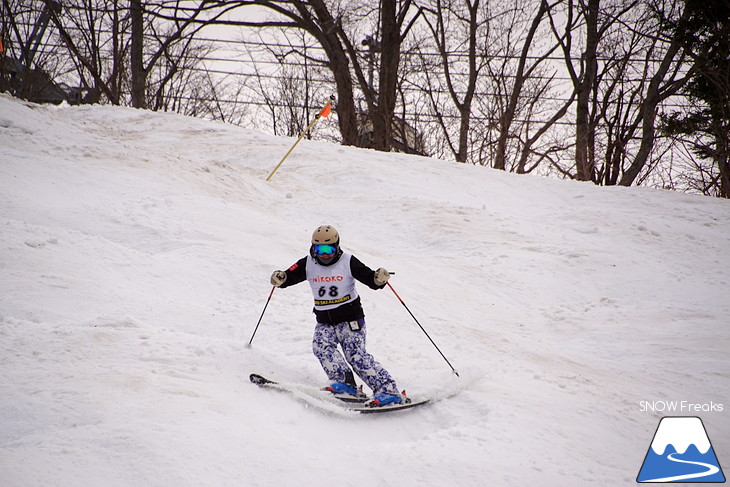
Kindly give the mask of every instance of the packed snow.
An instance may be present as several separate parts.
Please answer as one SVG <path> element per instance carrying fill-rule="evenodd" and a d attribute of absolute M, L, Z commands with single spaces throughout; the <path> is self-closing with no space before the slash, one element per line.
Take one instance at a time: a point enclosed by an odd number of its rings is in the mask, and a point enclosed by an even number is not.
<path fill-rule="evenodd" d="M 295 140 L 174 114 L 107 106 L 39 106 L 0 95 L 0 480 L 3 487 L 154 486 L 536 486 L 633 485 L 661 416 L 701 416 L 721 465 L 730 465 L 730 201 L 645 188 L 599 188 L 590 184 L 514 174 L 428 158 L 350 148 L 319 141 L 303 141 L 268 183 L 264 180 Z M 368 326 L 368 348 L 412 398 L 433 398 L 428 406 L 380 415 L 360 415 L 328 402 L 259 388 L 247 380 L 251 372 L 315 388 L 328 382 L 311 350 L 312 296 L 307 283 L 274 292 L 250 348 L 249 341 L 272 288 L 268 277 L 307 254 L 311 232 L 323 223 L 339 229 L 343 247 L 371 267 L 393 270 L 392 286 L 460 375 L 455 374 L 388 287 L 377 292 L 360 285 Z"/>

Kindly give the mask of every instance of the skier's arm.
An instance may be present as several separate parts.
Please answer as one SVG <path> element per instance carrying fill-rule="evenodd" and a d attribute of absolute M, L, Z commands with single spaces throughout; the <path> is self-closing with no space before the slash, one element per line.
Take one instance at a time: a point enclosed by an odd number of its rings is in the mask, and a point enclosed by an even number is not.
<path fill-rule="evenodd" d="M 384 288 L 389 276 L 388 272 L 384 269 L 378 269 L 378 271 L 374 271 L 361 262 L 361 261 L 354 256 L 352 256 L 350 261 L 351 273 L 356 279 L 369 287 L 376 290 Z M 376 279 L 376 274 L 379 274 L 378 279 Z"/>
<path fill-rule="evenodd" d="M 297 284 L 306 280 L 306 264 L 307 258 L 305 257 L 298 261 L 285 271 L 275 271 L 274 275 L 279 274 L 280 278 L 278 287 L 284 288 L 293 285 Z M 272 284 L 277 285 L 274 281 L 274 276 L 272 276 Z"/>

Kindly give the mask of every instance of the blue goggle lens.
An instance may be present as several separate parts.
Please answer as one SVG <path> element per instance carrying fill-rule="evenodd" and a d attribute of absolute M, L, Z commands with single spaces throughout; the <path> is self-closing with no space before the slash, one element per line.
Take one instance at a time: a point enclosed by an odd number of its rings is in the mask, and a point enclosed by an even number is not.
<path fill-rule="evenodd" d="M 335 253 L 337 249 L 335 246 L 324 244 L 319 244 L 314 246 L 314 250 L 316 254 L 321 256 L 324 255 L 331 255 Z"/>

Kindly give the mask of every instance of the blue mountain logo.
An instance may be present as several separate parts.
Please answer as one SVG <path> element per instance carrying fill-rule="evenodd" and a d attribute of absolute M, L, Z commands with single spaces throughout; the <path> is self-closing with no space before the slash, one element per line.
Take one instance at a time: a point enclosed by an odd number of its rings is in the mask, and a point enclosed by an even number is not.
<path fill-rule="evenodd" d="M 637 478 L 637 483 L 664 483 L 672 482 L 695 483 L 724 483 L 726 480 L 700 417 L 665 417 L 661 419 Z"/>

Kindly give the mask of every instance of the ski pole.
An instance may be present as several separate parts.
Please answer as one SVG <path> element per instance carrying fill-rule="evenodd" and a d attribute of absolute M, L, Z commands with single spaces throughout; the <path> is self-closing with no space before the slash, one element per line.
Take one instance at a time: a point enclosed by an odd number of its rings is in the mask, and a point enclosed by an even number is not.
<path fill-rule="evenodd" d="M 322 110 L 318 113 L 309 125 L 301 134 L 291 147 L 278 164 L 271 172 L 266 179 L 267 183 L 271 179 L 274 174 L 293 151 L 298 144 L 304 137 L 307 133 L 319 119 L 321 117 L 327 117 L 331 110 L 331 104 L 334 100 L 334 95 L 332 95 L 327 101 L 325 105 Z"/>
<path fill-rule="evenodd" d="M 436 349 L 449 366 L 454 374 L 459 378 L 459 374 L 433 340 L 413 314 L 408 307 L 389 282 L 386 282 L 388 286 L 408 312 Z"/>
<path fill-rule="evenodd" d="M 276 286 L 272 286 L 271 292 L 270 293 L 267 299 L 264 307 L 260 317 L 257 323 L 253 333 L 247 346 L 251 347 L 252 342 L 256 333 L 261 322 L 267 307 L 271 299 Z"/>

